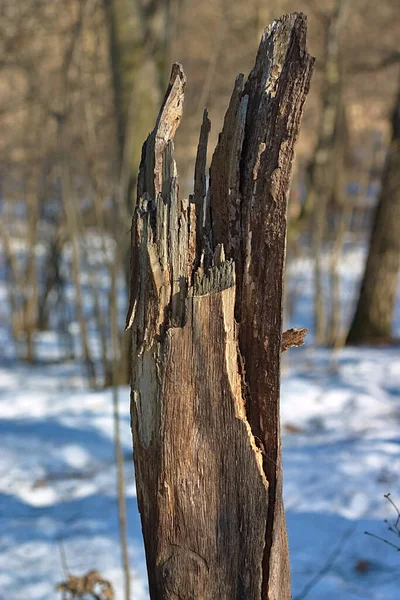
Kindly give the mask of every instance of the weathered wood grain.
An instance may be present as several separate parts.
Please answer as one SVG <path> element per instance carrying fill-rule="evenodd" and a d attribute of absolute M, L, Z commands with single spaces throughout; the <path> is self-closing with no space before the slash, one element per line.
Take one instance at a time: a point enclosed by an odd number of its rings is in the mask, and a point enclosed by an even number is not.
<path fill-rule="evenodd" d="M 207 145 L 210 122 L 204 113 L 195 170 L 194 194 L 188 202 L 179 198 L 173 139 L 182 114 L 185 79 L 181 66 L 174 64 L 169 87 L 154 130 L 144 144 L 138 184 L 138 199 L 132 225 L 131 291 L 127 327 L 132 329 L 132 374 L 131 415 L 138 500 L 142 523 L 152 600 L 205 599 L 286 600 L 290 599 L 290 572 L 283 506 L 279 414 L 280 355 L 282 348 L 282 296 L 286 230 L 286 208 L 294 149 L 313 64 L 305 48 L 306 26 L 304 15 L 291 14 L 273 23 L 264 33 L 254 68 L 245 84 L 242 76 L 238 77 L 211 165 L 209 189 L 206 184 Z"/>

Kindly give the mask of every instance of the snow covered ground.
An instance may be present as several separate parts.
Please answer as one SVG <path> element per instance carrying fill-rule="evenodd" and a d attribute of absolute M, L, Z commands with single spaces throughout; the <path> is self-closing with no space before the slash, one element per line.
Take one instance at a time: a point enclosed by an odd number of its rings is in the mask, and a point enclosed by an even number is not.
<path fill-rule="evenodd" d="M 400 540 L 387 530 L 384 519 L 395 521 L 396 513 L 382 494 L 388 493 L 400 503 L 400 353 L 398 348 L 368 348 L 346 349 L 332 362 L 330 351 L 312 348 L 312 334 L 306 347 L 289 351 L 282 380 L 282 413 L 284 464 L 284 487 L 291 555 L 294 598 L 329 600 L 399 600 L 400 552 L 363 533 L 368 531 L 396 543 Z M 0 346 L 3 350 L 0 364 L 0 600 L 45 600 L 58 597 L 54 586 L 64 578 L 60 549 L 64 547 L 69 570 L 76 575 L 95 568 L 115 586 L 118 599 L 122 599 L 122 577 L 120 562 L 112 422 L 112 401 L 110 391 L 92 392 L 85 388 L 77 365 L 73 363 L 53 364 L 46 362 L 35 367 L 18 364 L 13 359 L 12 343 L 0 327 Z M 145 563 L 135 493 L 129 423 L 129 390 L 121 387 L 120 392 L 128 503 L 130 556 L 133 573 L 133 600 L 147 600 Z M 295 271 L 299 296 L 292 325 L 309 325 L 312 289 L 309 262 L 297 263 Z M 343 262 L 344 304 L 349 309 L 362 266 L 363 252 L 354 252 Z M 48 334 L 38 340 L 40 350 L 49 356 L 56 341 Z M 4 307 L 3 292 L 0 287 L 0 299 Z M 0 307 L 0 323 L 5 314 Z"/>

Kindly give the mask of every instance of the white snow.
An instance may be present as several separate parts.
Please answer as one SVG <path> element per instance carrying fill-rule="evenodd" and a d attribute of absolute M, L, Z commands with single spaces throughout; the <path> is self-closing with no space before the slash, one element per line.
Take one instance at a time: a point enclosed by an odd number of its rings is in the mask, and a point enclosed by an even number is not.
<path fill-rule="evenodd" d="M 395 521 L 396 513 L 382 494 L 389 493 L 400 505 L 400 353 L 398 348 L 352 348 L 343 350 L 333 361 L 329 350 L 312 348 L 312 334 L 305 347 L 288 351 L 282 381 L 282 418 L 284 469 L 284 489 L 291 556 L 294 599 L 304 597 L 300 594 L 319 572 L 320 578 L 306 596 L 310 600 L 381 600 L 399 599 L 400 552 L 365 534 L 364 530 L 384 537 L 397 545 L 400 539 L 388 531 L 384 519 Z M 15 362 L 6 330 L 0 327 L 0 343 L 4 345 L 3 358 L 0 362 L 0 600 L 45 600 L 57 597 L 55 586 L 64 576 L 60 554 L 60 538 L 64 547 L 70 572 L 79 575 L 94 567 L 113 583 L 119 600 L 123 598 L 114 458 L 111 391 L 88 391 L 82 380 L 82 368 L 72 363 L 49 364 L 44 361 L 34 368 Z M 127 493 L 129 546 L 134 600 L 148 600 L 145 563 L 134 481 L 129 414 L 129 389 L 120 388 L 120 398 Z M 312 281 L 309 261 L 302 260 L 294 268 L 299 296 L 292 324 L 298 326 L 311 324 Z M 342 269 L 343 301 L 349 315 L 365 253 L 358 250 L 347 256 Z M 37 345 L 45 357 L 57 355 L 57 342 L 51 334 L 38 337 Z M 5 296 L 0 284 L 0 299 Z"/>

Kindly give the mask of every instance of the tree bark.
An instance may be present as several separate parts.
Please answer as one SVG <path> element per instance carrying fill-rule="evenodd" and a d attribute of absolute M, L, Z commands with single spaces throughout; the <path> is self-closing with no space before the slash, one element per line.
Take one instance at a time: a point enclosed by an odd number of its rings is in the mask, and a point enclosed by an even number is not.
<path fill-rule="evenodd" d="M 399 269 L 400 265 L 400 238 L 398 230 L 398 225 L 400 218 L 400 90 L 399 90 L 392 118 L 392 135 L 386 165 L 383 173 L 381 191 L 374 219 L 371 235 L 368 254 L 356 310 L 347 339 L 347 344 L 378 343 L 386 343 L 390 341 L 395 304 Z"/>
<path fill-rule="evenodd" d="M 189 201 L 179 199 L 173 140 L 181 118 L 186 80 L 180 65 L 174 64 L 168 89 L 154 129 L 144 145 L 138 183 L 138 203 L 132 226 L 131 293 L 126 326 L 132 328 L 132 376 L 131 415 L 138 500 L 145 543 L 151 599 L 160 600 L 184 598 L 288 600 L 291 596 L 288 548 L 282 497 L 282 476 L 279 414 L 280 350 L 300 342 L 299 332 L 291 332 L 282 344 L 282 296 L 286 235 L 286 209 L 294 149 L 314 61 L 306 52 L 306 23 L 304 15 L 291 14 L 276 21 L 264 32 L 254 68 L 245 84 L 242 75 L 238 75 L 210 170 L 210 185 L 207 191 L 205 170 L 210 123 L 205 112 L 195 168 L 195 193 Z"/>

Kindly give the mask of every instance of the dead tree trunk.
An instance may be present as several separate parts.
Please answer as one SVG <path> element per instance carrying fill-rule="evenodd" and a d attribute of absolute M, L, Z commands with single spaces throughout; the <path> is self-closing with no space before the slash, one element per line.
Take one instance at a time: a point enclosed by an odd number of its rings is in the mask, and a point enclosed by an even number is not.
<path fill-rule="evenodd" d="M 292 14 L 277 20 L 264 32 L 254 68 L 245 84 L 242 74 L 237 78 L 212 163 L 208 192 L 206 188 L 206 163 L 209 120 L 205 112 L 196 161 L 194 195 L 189 201 L 179 199 L 173 139 L 181 118 L 186 79 L 180 65 L 174 64 L 168 90 L 154 129 L 144 145 L 138 183 L 138 200 L 132 226 L 131 296 L 127 322 L 133 338 L 131 414 L 138 499 L 145 544 L 151 599 L 158 600 L 189 598 L 213 600 L 234 598 L 287 600 L 291 597 L 288 549 L 283 504 L 279 404 L 283 277 L 286 236 L 286 209 L 295 141 L 314 63 L 306 50 L 306 23 L 304 15 Z M 285 335 L 285 348 L 301 343 L 297 329 Z"/>
<path fill-rule="evenodd" d="M 392 137 L 386 164 L 382 178 L 382 186 L 373 224 L 367 260 L 356 311 L 347 339 L 347 344 L 360 343 L 388 343 L 391 339 L 391 332 L 395 303 L 400 262 L 400 239 L 398 227 L 400 211 L 400 88 L 392 116 Z"/>

